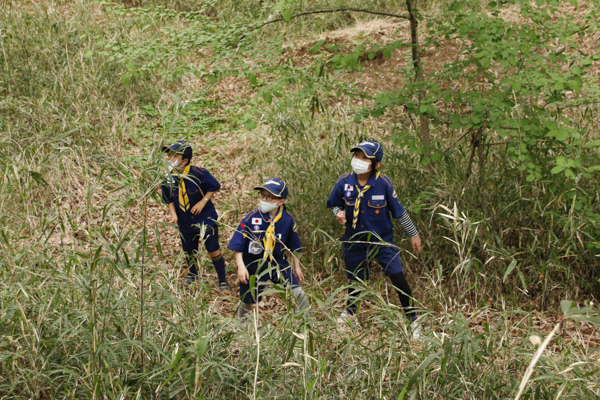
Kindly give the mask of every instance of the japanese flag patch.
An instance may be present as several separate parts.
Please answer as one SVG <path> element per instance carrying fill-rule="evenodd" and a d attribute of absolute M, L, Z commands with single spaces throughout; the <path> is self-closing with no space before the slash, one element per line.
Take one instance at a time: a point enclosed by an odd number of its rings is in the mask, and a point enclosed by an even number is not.
<path fill-rule="evenodd" d="M 353 186 L 348 184 L 345 184 L 344 190 L 349 191 L 349 192 L 353 190 Z"/>
<path fill-rule="evenodd" d="M 260 218 L 252 218 L 251 224 L 254 225 L 261 225 L 262 223 L 262 219 Z"/>

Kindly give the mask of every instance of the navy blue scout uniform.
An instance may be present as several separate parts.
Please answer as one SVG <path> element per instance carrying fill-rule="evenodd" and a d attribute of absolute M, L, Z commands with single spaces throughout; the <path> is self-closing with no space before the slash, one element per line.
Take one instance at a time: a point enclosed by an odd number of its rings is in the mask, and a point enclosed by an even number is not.
<path fill-rule="evenodd" d="M 198 273 L 195 261 L 195 254 L 198 250 L 202 223 L 207 226 L 203 239 L 207 252 L 211 253 L 220 249 L 219 242 L 218 226 L 215 222 L 218 218 L 213 202 L 209 200 L 199 214 L 195 215 L 191 213 L 191 209 L 204 197 L 207 192 L 214 192 L 220 189 L 221 185 L 206 169 L 189 164 L 192 157 L 192 147 L 182 141 L 178 141 L 171 145 L 163 147 L 163 151 L 173 151 L 184 156 L 189 160 L 187 165 L 179 174 L 175 170 L 162 185 L 162 197 L 166 204 L 174 203 L 178 219 L 177 223 L 180 233 L 183 250 L 186 254 L 187 263 L 190 269 L 189 276 L 194 280 Z M 219 276 L 219 282 L 226 282 L 224 262 L 222 255 L 212 261 Z"/>
<path fill-rule="evenodd" d="M 344 260 L 346 264 L 348 279 L 356 280 L 356 278 L 365 279 L 364 268 L 358 269 L 359 265 L 366 259 L 369 252 L 374 253 L 374 258 L 379 261 L 388 276 L 402 271 L 402 265 L 399 258 L 397 249 L 393 247 L 377 246 L 360 243 L 347 243 L 352 241 L 371 242 L 375 243 L 381 241 L 394 244 L 392 218 L 399 219 L 405 212 L 404 207 L 400 204 L 390 179 L 381 173 L 370 174 L 367 184 L 370 188 L 362 194 L 358 208 L 359 213 L 357 224 L 353 227 L 354 212 L 358 196 L 363 187 L 358 184 L 356 174 L 353 172 L 342 175 L 336 183 L 327 202 L 327 208 L 339 207 L 346 211 L 346 229 L 343 237 L 344 245 Z"/>
<path fill-rule="evenodd" d="M 292 288 L 300 286 L 293 271 L 287 252 L 301 252 L 301 245 L 294 218 L 288 211 L 280 207 L 275 218 L 274 233 L 275 241 L 273 251 L 265 253 L 265 235 L 272 221 L 269 213 L 263 213 L 259 209 L 255 209 L 243 218 L 230 241 L 228 247 L 233 251 L 242 253 L 243 260 L 250 276 L 255 275 L 257 289 L 254 294 L 250 293 L 250 285 L 240 282 L 240 297 L 245 304 L 254 304 L 259 297 L 265 283 L 269 280 L 275 283 L 291 284 Z M 266 189 L 277 197 L 286 198 L 288 189 L 280 179 L 271 179 L 262 186 L 254 189 Z M 280 183 L 284 186 L 279 191 L 274 192 L 274 186 L 269 184 L 271 182 Z M 276 264 L 278 268 L 273 268 Z"/>
<path fill-rule="evenodd" d="M 404 208 L 400 203 L 396 192 L 389 178 L 378 172 L 371 173 L 366 184 L 362 186 L 358 183 L 356 172 L 342 174 L 336 183 L 328 199 L 326 207 L 332 209 L 335 215 L 342 211 L 346 213 L 346 228 L 343 238 L 343 255 L 347 276 L 350 281 L 369 279 L 369 262 L 374 259 L 378 261 L 395 286 L 406 314 L 412 320 L 417 319 L 411 304 L 412 292 L 404 276 L 398 250 L 393 239 L 393 219 L 397 219 L 410 238 L 419 234 Z M 369 140 L 361 143 L 349 151 L 354 152 L 362 150 L 366 157 L 380 163 L 383 157 L 383 149 L 379 143 Z M 356 291 L 350 288 L 347 315 L 354 315 L 356 308 Z"/>

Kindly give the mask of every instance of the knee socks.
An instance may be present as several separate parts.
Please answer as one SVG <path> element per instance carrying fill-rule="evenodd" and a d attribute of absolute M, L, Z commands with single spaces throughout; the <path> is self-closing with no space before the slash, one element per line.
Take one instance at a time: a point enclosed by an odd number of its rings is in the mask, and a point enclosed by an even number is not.
<path fill-rule="evenodd" d="M 393 285 L 397 292 L 405 314 L 410 321 L 415 321 L 417 317 L 413 304 L 412 291 L 407 281 L 403 272 L 398 273 L 390 276 Z"/>
<path fill-rule="evenodd" d="M 215 257 L 211 257 L 212 263 L 216 271 L 218 276 L 219 282 L 223 282 L 226 281 L 225 266 L 224 260 L 222 251 Z"/>

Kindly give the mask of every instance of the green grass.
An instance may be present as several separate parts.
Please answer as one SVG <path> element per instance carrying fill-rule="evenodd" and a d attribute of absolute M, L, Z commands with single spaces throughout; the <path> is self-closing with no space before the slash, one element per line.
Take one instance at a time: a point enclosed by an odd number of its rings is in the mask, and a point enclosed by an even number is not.
<path fill-rule="evenodd" d="M 510 168 L 490 174 L 489 211 L 478 206 L 479 193 L 461 184 L 461 154 L 450 152 L 431 175 L 408 150 L 396 144 L 369 122 L 354 124 L 351 116 L 310 114 L 307 100 L 290 91 L 272 108 L 251 97 L 234 101 L 217 97 L 214 87 L 183 79 L 166 80 L 153 73 L 123 85 L 124 59 L 111 59 L 104 46 L 114 38 L 145 41 L 150 35 L 137 27 L 138 20 L 117 15 L 89 2 L 45 2 L 41 4 L 3 3 L 0 7 L 0 247 L 0 397 L 5 399 L 94 398 L 120 399 L 366 398 L 464 399 L 513 398 L 536 349 L 527 337 L 547 334 L 556 322 L 560 299 L 573 298 L 581 302 L 595 298 L 595 252 L 582 249 L 581 225 L 591 222 L 559 199 L 567 195 L 547 182 L 529 182 Z M 229 184 L 218 203 L 226 233 L 256 202 L 245 192 L 264 177 L 278 175 L 291 186 L 290 209 L 297 219 L 305 248 L 302 259 L 314 316 L 308 325 L 285 292 L 271 294 L 275 306 L 259 308 L 260 316 L 244 329 L 233 317 L 238 301 L 236 293 L 218 298 L 208 258 L 202 257 L 203 280 L 191 290 L 183 289 L 178 278 L 182 260 L 175 235 L 164 223 L 151 191 L 164 173 L 157 150 L 160 143 L 182 137 L 192 140 L 202 152 L 197 161 L 214 171 L 238 157 L 237 169 L 216 177 Z M 357 324 L 339 328 L 334 322 L 345 303 L 345 281 L 338 238 L 343 233 L 323 204 L 338 176 L 349 169 L 349 147 L 375 135 L 387 146 L 383 172 L 390 176 L 425 240 L 425 252 L 417 258 L 410 257 L 406 237 L 400 232 L 396 238 L 423 320 L 426 339 L 421 343 L 410 343 L 407 325 L 388 280 L 376 267 L 364 293 Z M 531 399 L 598 398 L 598 334 L 589 323 L 568 320 L 537 365 L 525 393 Z M 263 14 L 248 2 L 206 3 L 212 19 L 230 22 L 241 15 L 249 21 Z M 299 37 L 351 23 L 339 15 L 263 32 L 264 37 L 293 28 Z M 582 181 L 578 188 L 597 210 L 597 188 Z M 197 3 L 181 1 L 151 3 L 192 12 Z M 251 117 L 263 123 L 251 133 L 244 126 Z M 506 162 L 500 148 L 491 157 L 501 165 Z M 390 3 L 370 2 L 365 7 L 390 7 Z M 155 36 L 167 22 L 157 17 Z M 165 72 L 178 63 L 171 59 L 163 65 Z"/>

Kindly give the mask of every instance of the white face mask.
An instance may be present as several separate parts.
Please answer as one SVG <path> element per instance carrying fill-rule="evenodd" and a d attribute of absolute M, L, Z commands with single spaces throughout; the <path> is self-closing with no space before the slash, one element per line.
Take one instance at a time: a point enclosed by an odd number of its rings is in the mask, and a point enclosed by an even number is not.
<path fill-rule="evenodd" d="M 277 208 L 278 207 L 277 204 L 279 202 L 271 203 L 267 202 L 262 200 L 260 200 L 260 205 L 259 207 L 262 213 L 267 213 Z"/>
<path fill-rule="evenodd" d="M 177 161 L 167 160 L 171 168 L 175 169 L 179 169 L 184 166 L 181 165 L 181 161 Z"/>
<path fill-rule="evenodd" d="M 370 172 L 371 163 L 369 162 L 363 161 L 357 158 L 352 158 L 351 165 L 353 169 L 353 171 L 357 174 L 362 174 Z"/>

